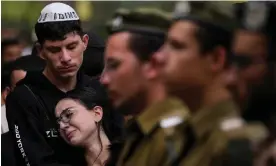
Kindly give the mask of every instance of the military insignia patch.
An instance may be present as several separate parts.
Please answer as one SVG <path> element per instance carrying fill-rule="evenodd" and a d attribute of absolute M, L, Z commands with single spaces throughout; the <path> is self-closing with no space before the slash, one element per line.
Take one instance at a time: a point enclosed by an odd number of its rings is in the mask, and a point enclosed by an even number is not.
<path fill-rule="evenodd" d="M 240 118 L 228 118 L 224 120 L 220 123 L 220 128 L 224 131 L 228 131 L 230 130 L 239 128 L 243 126 L 244 125 L 244 121 Z"/>
<path fill-rule="evenodd" d="M 163 128 L 168 128 L 176 126 L 182 123 L 183 121 L 184 120 L 180 117 L 176 116 L 174 116 L 164 119 L 163 118 L 160 122 L 160 126 Z"/>

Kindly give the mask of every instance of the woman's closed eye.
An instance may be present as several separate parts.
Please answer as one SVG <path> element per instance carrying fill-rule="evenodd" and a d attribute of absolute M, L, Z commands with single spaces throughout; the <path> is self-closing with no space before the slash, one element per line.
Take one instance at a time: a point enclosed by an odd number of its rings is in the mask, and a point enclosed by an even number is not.
<path fill-rule="evenodd" d="M 62 113 L 61 113 L 59 118 L 57 118 L 57 122 L 60 123 L 60 121 L 65 122 L 63 123 L 68 123 L 71 119 L 74 113 L 72 109 L 71 111 L 71 108 L 68 108 L 64 110 L 63 109 Z"/>

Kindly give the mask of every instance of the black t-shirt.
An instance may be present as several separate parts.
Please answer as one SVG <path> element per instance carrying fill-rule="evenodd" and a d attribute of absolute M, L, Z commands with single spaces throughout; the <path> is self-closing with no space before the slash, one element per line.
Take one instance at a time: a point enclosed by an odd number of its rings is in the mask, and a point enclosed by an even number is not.
<path fill-rule="evenodd" d="M 11 94 L 7 98 L 6 104 L 7 114 L 7 118 L 12 137 L 15 144 L 15 156 L 17 165 L 42 165 L 49 166 L 76 165 L 80 166 L 85 165 L 84 157 L 82 152 L 83 151 L 68 145 L 59 137 L 56 120 L 54 113 L 55 107 L 58 101 L 67 95 L 55 87 L 41 72 L 28 72 L 25 78 L 17 84 L 17 86 Z M 75 89 L 66 93 L 70 93 L 78 89 L 87 86 L 92 86 L 94 89 L 103 88 L 99 81 L 91 78 L 79 72 L 77 78 L 77 84 Z"/>

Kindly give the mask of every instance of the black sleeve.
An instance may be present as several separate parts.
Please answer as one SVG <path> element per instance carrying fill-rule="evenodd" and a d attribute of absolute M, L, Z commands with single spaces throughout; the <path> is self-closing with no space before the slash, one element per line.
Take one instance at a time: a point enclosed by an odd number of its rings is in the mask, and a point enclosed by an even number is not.
<path fill-rule="evenodd" d="M 18 92 L 17 88 L 14 89 L 16 90 L 8 96 L 6 101 L 7 119 L 12 138 L 12 141 L 14 141 L 14 147 L 16 162 L 17 165 L 22 166 L 26 165 L 27 166 L 66 166 L 58 163 L 55 157 L 53 149 L 49 146 L 45 138 L 45 134 L 43 128 L 41 131 L 41 119 L 39 119 L 39 113 L 35 101 L 28 98 L 28 94 Z"/>

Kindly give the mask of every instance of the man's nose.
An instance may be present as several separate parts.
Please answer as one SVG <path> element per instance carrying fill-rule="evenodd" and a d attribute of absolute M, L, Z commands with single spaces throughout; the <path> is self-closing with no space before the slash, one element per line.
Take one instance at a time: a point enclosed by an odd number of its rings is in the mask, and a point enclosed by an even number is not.
<path fill-rule="evenodd" d="M 108 74 L 104 71 L 103 72 L 100 77 L 100 82 L 104 85 L 106 86 L 107 85 L 110 83 L 110 78 Z"/>
<path fill-rule="evenodd" d="M 71 57 L 69 51 L 65 49 L 63 49 L 61 53 L 61 54 L 60 58 L 61 62 L 65 63 L 70 62 L 72 58 Z"/>
<path fill-rule="evenodd" d="M 166 62 L 167 57 L 166 54 L 163 49 L 160 49 L 160 51 L 156 52 L 153 56 L 154 63 L 158 66 L 163 67 Z"/>

